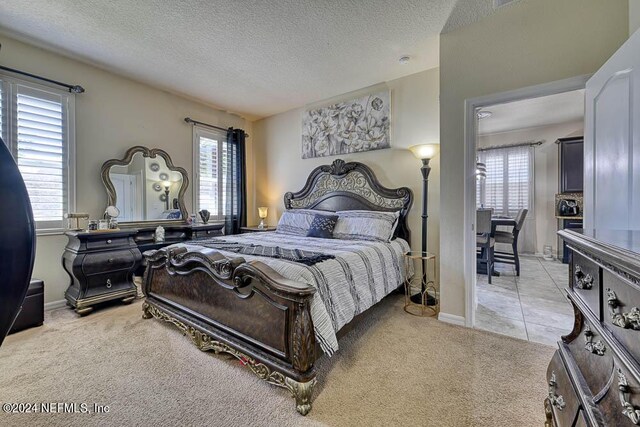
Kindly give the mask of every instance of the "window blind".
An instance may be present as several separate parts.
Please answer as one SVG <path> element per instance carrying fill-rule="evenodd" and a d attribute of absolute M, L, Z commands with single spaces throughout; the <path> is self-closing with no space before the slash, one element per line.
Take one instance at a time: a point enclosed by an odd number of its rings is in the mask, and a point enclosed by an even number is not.
<path fill-rule="evenodd" d="M 521 209 L 529 209 L 532 204 L 533 180 L 533 147 L 510 147 L 483 151 L 478 154 L 479 160 L 487 165 L 486 179 L 478 182 L 477 193 L 477 205 L 494 209 L 494 214 L 512 217 Z"/>
<path fill-rule="evenodd" d="M 218 162 L 219 143 L 217 140 L 202 136 L 198 136 L 199 159 L 198 176 L 199 180 L 198 187 L 198 211 L 205 209 L 209 211 L 212 216 L 216 217 L 220 215 L 220 186 L 218 178 L 219 160 Z"/>
<path fill-rule="evenodd" d="M 0 128 L 17 163 L 29 195 L 37 230 L 60 230 L 64 228 L 64 214 L 73 210 L 73 169 L 70 161 L 73 144 L 72 131 L 68 130 L 73 124 L 73 95 L 38 85 L 11 79 L 5 79 L 0 86 Z"/>

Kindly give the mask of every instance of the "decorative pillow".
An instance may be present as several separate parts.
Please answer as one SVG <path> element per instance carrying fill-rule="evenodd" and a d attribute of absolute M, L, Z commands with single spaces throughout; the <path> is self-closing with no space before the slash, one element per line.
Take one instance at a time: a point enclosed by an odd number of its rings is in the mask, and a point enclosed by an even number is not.
<path fill-rule="evenodd" d="M 313 219 L 309 230 L 307 234 L 307 237 L 325 238 L 329 239 L 333 238 L 333 231 L 338 219 L 338 215 L 333 215 L 317 214 Z"/>
<path fill-rule="evenodd" d="M 355 210 L 351 211 L 340 211 L 336 213 L 339 217 L 333 233 L 334 238 L 348 240 L 364 240 L 389 242 L 392 238 L 399 219 L 399 212 L 384 212 L 372 211 Z"/>
<path fill-rule="evenodd" d="M 333 212 L 305 209 L 296 209 L 294 210 L 288 210 L 283 213 L 278 223 L 276 232 L 284 234 L 290 234 L 303 236 L 307 236 L 313 220 L 316 215 L 330 215 L 334 214 Z"/>

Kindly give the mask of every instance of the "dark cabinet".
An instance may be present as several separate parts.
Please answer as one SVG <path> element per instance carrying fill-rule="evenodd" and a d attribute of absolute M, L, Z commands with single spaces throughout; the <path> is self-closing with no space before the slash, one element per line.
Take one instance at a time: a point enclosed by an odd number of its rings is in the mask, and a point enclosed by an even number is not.
<path fill-rule="evenodd" d="M 66 233 L 69 240 L 62 258 L 63 266 L 71 279 L 70 285 L 65 293 L 65 298 L 78 314 L 84 315 L 92 311 L 95 304 L 111 300 L 119 299 L 125 302 L 132 302 L 138 292 L 133 282 L 135 267 L 140 263 L 142 256 L 134 240 L 135 230 L 98 233 L 80 232 L 70 232 Z"/>
<path fill-rule="evenodd" d="M 578 193 L 583 191 L 584 173 L 584 162 L 583 137 L 562 138 L 558 140 L 559 146 L 560 176 L 560 193 Z"/>

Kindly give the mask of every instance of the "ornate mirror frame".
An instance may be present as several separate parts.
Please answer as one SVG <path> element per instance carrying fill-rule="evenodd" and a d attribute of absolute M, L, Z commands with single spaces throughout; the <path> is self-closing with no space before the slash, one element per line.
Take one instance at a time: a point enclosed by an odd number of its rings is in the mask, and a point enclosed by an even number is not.
<path fill-rule="evenodd" d="M 143 146 L 135 146 L 128 149 L 123 159 L 111 159 L 103 163 L 101 170 L 101 178 L 107 192 L 108 198 L 108 202 L 107 206 L 115 206 L 117 198 L 115 188 L 109 176 L 109 171 L 112 166 L 126 166 L 132 161 L 133 157 L 136 153 L 141 153 L 145 157 L 151 158 L 162 157 L 170 171 L 178 172 L 182 175 L 183 183 L 178 194 L 178 203 L 181 214 L 181 219 L 159 220 L 151 220 L 124 222 L 119 223 L 122 225 L 133 227 L 147 226 L 151 225 L 176 224 L 187 223 L 188 215 L 184 201 L 184 196 L 189 184 L 189 180 L 187 172 L 184 168 L 175 166 L 172 161 L 168 153 L 161 149 L 155 148 L 150 149 Z"/>

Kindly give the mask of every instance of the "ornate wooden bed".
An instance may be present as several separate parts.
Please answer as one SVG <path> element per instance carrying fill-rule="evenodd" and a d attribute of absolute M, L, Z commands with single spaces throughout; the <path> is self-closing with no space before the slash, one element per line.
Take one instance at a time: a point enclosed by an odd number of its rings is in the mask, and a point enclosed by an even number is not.
<path fill-rule="evenodd" d="M 288 389 L 295 398 L 297 411 L 304 416 L 311 410 L 313 388 L 316 382 L 315 361 L 322 353 L 317 346 L 310 310 L 310 303 L 316 289 L 308 284 L 284 278 L 273 269 L 258 261 L 247 262 L 241 257 L 227 258 L 213 249 L 189 250 L 183 246 L 146 252 L 147 264 L 143 283 L 146 300 L 143 305 L 143 318 L 154 317 L 174 324 L 202 350 L 228 353 L 235 357 L 259 377 L 272 384 Z M 407 223 L 407 216 L 412 204 L 412 191 L 408 188 L 387 189 L 380 184 L 370 168 L 361 163 L 336 160 L 332 164 L 318 167 L 311 172 L 303 189 L 298 192 L 285 194 L 284 201 L 287 209 L 352 210 L 399 211 L 399 221 L 394 235 L 410 242 L 410 233 Z"/>

